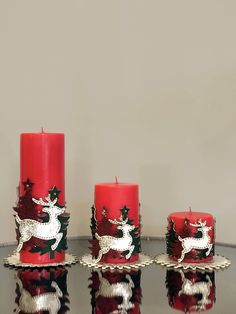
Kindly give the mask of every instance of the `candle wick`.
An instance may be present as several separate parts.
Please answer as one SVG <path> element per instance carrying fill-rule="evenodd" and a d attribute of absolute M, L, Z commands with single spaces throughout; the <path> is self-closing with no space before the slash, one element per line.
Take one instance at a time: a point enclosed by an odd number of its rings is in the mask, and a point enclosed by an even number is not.
<path fill-rule="evenodd" d="M 118 180 L 117 176 L 115 176 L 115 180 L 116 184 L 118 184 Z"/>
<path fill-rule="evenodd" d="M 189 207 L 189 209 L 190 215 L 192 213 L 192 209 L 190 205 Z"/>
<path fill-rule="evenodd" d="M 45 128 L 41 127 L 41 133 L 44 133 L 44 129 Z"/>

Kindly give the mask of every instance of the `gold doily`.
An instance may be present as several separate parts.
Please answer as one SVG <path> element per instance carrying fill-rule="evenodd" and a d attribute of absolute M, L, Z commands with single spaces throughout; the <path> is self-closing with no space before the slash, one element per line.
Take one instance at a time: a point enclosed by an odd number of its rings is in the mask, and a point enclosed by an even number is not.
<path fill-rule="evenodd" d="M 207 263 L 182 263 L 184 262 L 179 263 L 170 259 L 168 255 L 166 254 L 160 254 L 154 258 L 154 262 L 155 262 L 160 265 L 169 268 L 179 269 L 180 268 L 186 270 L 194 270 L 192 271 L 199 270 L 208 270 L 210 271 L 215 270 L 224 269 L 230 266 L 231 263 L 229 259 L 225 257 L 218 255 L 214 256 L 212 261 Z"/>
<path fill-rule="evenodd" d="M 121 270 L 125 269 L 123 270 L 139 269 L 149 265 L 153 263 L 153 260 L 148 256 L 143 254 L 139 254 L 139 259 L 137 262 L 122 264 L 109 264 L 97 262 L 95 262 L 91 254 L 89 254 L 82 256 L 79 260 L 80 264 L 81 264 L 90 268 L 97 269 L 107 270 L 105 269 L 114 270 L 116 269 Z"/>

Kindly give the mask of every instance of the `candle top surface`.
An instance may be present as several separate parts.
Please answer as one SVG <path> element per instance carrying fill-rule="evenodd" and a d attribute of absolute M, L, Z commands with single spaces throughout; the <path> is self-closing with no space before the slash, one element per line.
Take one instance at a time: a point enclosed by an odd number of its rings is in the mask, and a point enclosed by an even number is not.
<path fill-rule="evenodd" d="M 213 217 L 212 214 L 204 212 L 187 211 L 183 211 L 181 212 L 173 212 L 169 214 L 169 216 L 173 216 L 177 218 L 181 218 L 190 217 L 194 219 L 200 219 L 202 215 L 204 218 L 208 217 Z"/>
<path fill-rule="evenodd" d="M 34 136 L 43 135 L 64 135 L 64 133 L 60 132 L 49 132 L 42 131 L 38 132 L 25 132 L 20 134 L 21 136 L 28 135 L 36 135 Z"/>
<path fill-rule="evenodd" d="M 98 183 L 94 185 L 97 187 L 99 186 L 100 187 L 116 188 L 117 186 L 117 188 L 125 186 L 129 187 L 133 186 L 136 187 L 139 185 L 135 183 L 131 183 L 117 182 L 119 183 L 115 182 L 105 182 L 103 183 Z"/>

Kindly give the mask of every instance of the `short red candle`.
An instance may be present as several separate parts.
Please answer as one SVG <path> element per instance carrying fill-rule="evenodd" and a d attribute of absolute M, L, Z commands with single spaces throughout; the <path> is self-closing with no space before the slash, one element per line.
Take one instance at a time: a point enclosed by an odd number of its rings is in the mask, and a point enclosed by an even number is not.
<path fill-rule="evenodd" d="M 65 196 L 64 191 L 64 134 L 60 133 L 47 133 L 43 132 L 37 133 L 25 133 L 21 134 L 20 151 L 20 196 L 22 196 L 24 192 L 24 187 L 23 183 L 29 179 L 34 183 L 32 192 L 34 198 L 38 198 L 42 197 L 44 199 L 48 195 L 48 191 L 55 186 L 61 191 L 58 201 L 60 204 L 64 204 L 64 200 Z M 59 262 L 63 261 L 65 257 L 65 252 L 55 252 L 55 256 L 53 259 L 49 257 L 49 254 L 40 255 L 39 253 L 33 253 L 29 252 L 29 249 L 26 244 L 24 248 L 20 252 L 20 258 L 22 262 L 39 264 Z"/>
<path fill-rule="evenodd" d="M 137 184 L 123 183 L 117 183 L 101 183 L 95 185 L 95 199 L 94 203 L 96 210 L 96 219 L 99 223 L 103 219 L 104 215 L 104 208 L 106 211 L 106 217 L 113 220 L 115 219 L 119 219 L 121 215 L 121 209 L 124 207 L 130 208 L 128 214 L 129 219 L 133 220 L 135 226 L 139 227 L 139 192 Z M 122 257 L 118 259 L 113 257 L 108 253 L 103 256 L 101 261 L 105 263 L 127 263 L 126 257 Z M 138 260 L 139 257 L 138 254 L 131 256 L 128 262 L 134 262 Z M 116 228 L 116 226 L 113 227 Z"/>
<path fill-rule="evenodd" d="M 181 257 L 182 245 L 178 238 L 179 236 L 182 239 L 187 237 L 191 237 L 195 238 L 195 235 L 198 230 L 197 227 L 190 225 L 193 224 L 197 224 L 201 220 L 202 222 L 206 222 L 206 226 L 212 228 L 207 232 L 210 238 L 210 242 L 214 247 L 214 240 L 215 242 L 214 236 L 215 232 L 214 227 L 214 220 L 213 216 L 209 213 L 199 212 L 195 212 L 190 210 L 190 211 L 181 212 L 177 212 L 171 213 L 168 217 L 168 232 L 171 227 L 171 223 L 173 223 L 173 227 L 177 237 L 176 242 L 172 245 L 174 254 L 172 255 L 168 254 L 172 259 L 177 260 Z M 207 257 L 203 258 L 199 258 L 199 250 L 193 249 L 188 253 L 186 253 L 183 262 L 190 263 L 199 263 L 210 262 L 213 258 L 213 249 Z M 204 235 L 200 232 L 198 236 L 199 239 Z"/>

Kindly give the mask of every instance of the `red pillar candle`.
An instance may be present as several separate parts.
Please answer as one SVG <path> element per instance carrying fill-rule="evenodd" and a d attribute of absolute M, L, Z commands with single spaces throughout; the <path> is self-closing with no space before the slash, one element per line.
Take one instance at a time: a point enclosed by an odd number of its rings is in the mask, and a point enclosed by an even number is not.
<path fill-rule="evenodd" d="M 57 223 L 63 211 L 60 211 L 64 204 L 64 134 L 60 133 L 46 133 L 42 131 L 41 133 L 27 133 L 21 134 L 20 151 L 20 188 L 19 203 L 15 209 L 17 212 L 17 221 L 19 225 L 18 240 L 23 239 L 23 245 L 20 251 L 20 261 L 27 263 L 41 264 L 52 263 L 57 263 L 63 261 L 65 257 L 65 235 L 59 229 L 62 225 Z M 58 228 L 56 236 L 50 239 L 44 238 L 44 229 L 39 230 L 40 235 L 34 234 L 30 231 L 30 236 L 27 242 L 27 230 L 21 227 L 23 219 L 31 219 L 40 222 L 52 222 L 51 230 L 49 224 L 45 230 L 45 234 L 53 232 Z M 49 204 L 45 198 L 50 194 L 50 201 L 57 200 L 53 207 L 47 206 L 45 214 L 45 204 L 36 203 L 33 199 L 39 200 L 41 198 L 45 203 Z M 57 242 L 57 248 L 52 249 L 53 244 Z M 52 213 L 52 209 L 56 213 L 53 217 Z M 32 226 L 31 230 L 36 230 L 35 226 Z M 41 228 L 41 225 L 37 225 L 37 228 Z M 43 213 L 44 217 L 40 218 Z"/>
<path fill-rule="evenodd" d="M 190 211 L 182 212 L 175 212 L 170 214 L 168 218 L 168 230 L 166 235 L 167 245 L 167 253 L 169 257 L 179 262 L 192 263 L 203 263 L 212 261 L 214 253 L 214 246 L 215 242 L 214 237 L 215 232 L 214 227 L 214 219 L 212 215 L 208 213 L 196 212 L 192 212 L 190 208 Z"/>
<path fill-rule="evenodd" d="M 174 270 L 167 270 L 166 277 L 166 285 L 169 304 L 173 309 L 179 310 L 185 313 L 190 313 L 201 312 L 209 310 L 213 307 L 214 302 L 215 298 L 215 279 L 214 272 L 197 272 L 189 271 L 185 272 L 181 270 L 176 271 Z"/>
<path fill-rule="evenodd" d="M 60 190 L 59 201 L 64 204 L 64 133 L 49 133 L 41 132 L 39 133 L 25 133 L 21 134 L 20 151 L 20 193 L 22 194 L 24 190 L 23 182 L 25 182 L 28 178 L 34 183 L 33 190 L 35 198 L 41 197 L 48 194 L 49 189 L 56 185 Z"/>
<path fill-rule="evenodd" d="M 117 183 L 101 183 L 95 185 L 95 198 L 92 216 L 92 221 L 91 226 L 93 238 L 92 243 L 92 256 L 103 263 L 124 263 L 137 261 L 139 257 L 140 247 L 140 230 L 138 186 L 137 184 Z M 110 236 L 109 240 L 105 246 L 106 236 Z"/>

